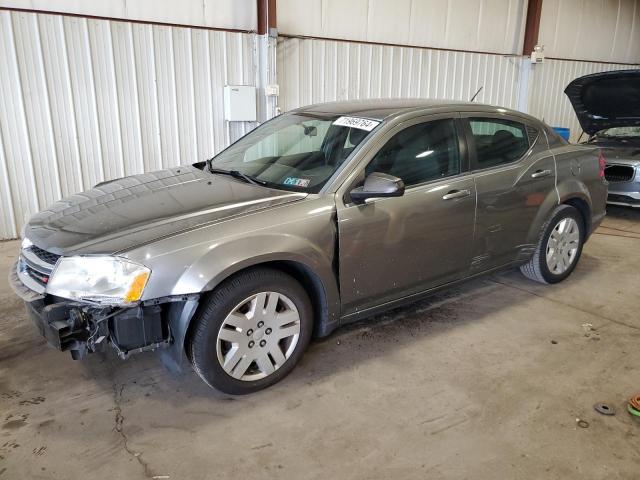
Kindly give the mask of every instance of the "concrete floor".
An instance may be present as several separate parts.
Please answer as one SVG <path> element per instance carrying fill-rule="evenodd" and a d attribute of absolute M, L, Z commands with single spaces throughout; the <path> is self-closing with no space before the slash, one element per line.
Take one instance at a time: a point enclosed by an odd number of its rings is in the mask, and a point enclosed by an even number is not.
<path fill-rule="evenodd" d="M 207 389 L 193 373 L 173 378 L 150 353 L 122 362 L 112 355 L 94 356 L 76 363 L 67 355 L 48 348 L 26 319 L 21 302 L 10 292 L 5 276 L 18 248 L 18 242 L 0 243 L 0 479 L 126 479 L 302 478 L 603 479 L 640 478 L 640 423 L 624 410 L 626 397 L 640 390 L 640 300 L 640 212 L 613 208 L 603 225 L 587 244 L 577 270 L 566 282 L 555 286 L 538 286 L 514 271 L 470 283 L 454 291 L 341 330 L 327 339 L 313 343 L 299 367 L 281 384 L 253 396 L 232 398 Z M 591 407 L 602 400 L 618 408 L 616 416 L 604 417 Z M 578 428 L 576 418 L 588 421 L 588 428 Z"/>

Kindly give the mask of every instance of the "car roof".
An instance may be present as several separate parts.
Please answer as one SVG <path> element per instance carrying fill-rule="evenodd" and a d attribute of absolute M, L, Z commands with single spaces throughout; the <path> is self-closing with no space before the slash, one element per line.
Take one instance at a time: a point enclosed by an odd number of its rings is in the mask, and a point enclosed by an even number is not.
<path fill-rule="evenodd" d="M 299 113 L 320 113 L 355 116 L 379 120 L 387 120 L 391 118 L 408 112 L 435 109 L 439 110 L 461 111 L 474 111 L 492 113 L 505 113 L 532 118 L 525 114 L 510 109 L 477 103 L 443 99 L 367 99 L 329 102 L 325 103 L 320 103 L 299 108 L 293 111 Z"/>

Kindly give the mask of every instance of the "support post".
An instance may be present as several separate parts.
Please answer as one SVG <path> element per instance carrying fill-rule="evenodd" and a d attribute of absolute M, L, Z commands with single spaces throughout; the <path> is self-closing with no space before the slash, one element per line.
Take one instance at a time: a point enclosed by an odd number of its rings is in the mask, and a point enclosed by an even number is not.
<path fill-rule="evenodd" d="M 519 70 L 518 87 L 518 104 L 517 109 L 524 113 L 528 113 L 529 90 L 530 86 L 530 78 L 533 72 L 532 70 L 533 66 L 528 57 L 521 57 L 521 62 Z"/>
<path fill-rule="evenodd" d="M 267 91 L 267 86 L 273 86 L 277 85 L 276 65 L 277 61 L 276 51 L 277 47 L 277 33 L 276 0 L 257 0 L 257 17 L 256 56 L 257 77 L 256 82 L 258 99 L 257 104 L 258 121 L 262 123 L 277 115 L 277 95 Z"/>
<path fill-rule="evenodd" d="M 527 14 L 526 19 L 522 54 L 528 56 L 531 54 L 538 42 L 541 14 L 542 4 L 543 0 L 528 0 Z"/>
<path fill-rule="evenodd" d="M 258 19 L 257 32 L 260 35 L 269 34 L 270 29 L 277 29 L 276 0 L 257 0 L 257 15 Z"/>

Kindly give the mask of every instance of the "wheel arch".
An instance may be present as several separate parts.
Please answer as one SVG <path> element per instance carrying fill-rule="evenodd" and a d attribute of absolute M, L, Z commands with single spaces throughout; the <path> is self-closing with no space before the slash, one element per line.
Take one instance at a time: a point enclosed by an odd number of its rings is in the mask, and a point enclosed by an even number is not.
<path fill-rule="evenodd" d="M 328 285 L 314 270 L 310 265 L 303 261 L 286 257 L 278 258 L 269 256 L 265 258 L 259 257 L 251 259 L 241 263 L 232 265 L 218 275 L 203 289 L 198 307 L 194 315 L 184 327 L 184 336 L 183 343 L 186 352 L 188 343 L 194 323 L 193 318 L 197 317 L 199 309 L 203 307 L 206 300 L 220 285 L 237 275 L 253 270 L 262 268 L 278 270 L 291 276 L 303 287 L 311 300 L 314 314 L 314 336 L 321 337 L 329 335 L 338 325 L 339 319 L 339 301 L 335 285 Z"/>
<path fill-rule="evenodd" d="M 314 336 L 322 337 L 328 335 L 337 325 L 337 316 L 334 322 L 330 322 L 330 310 L 325 286 L 319 276 L 310 268 L 306 265 L 297 261 L 287 260 L 265 262 L 252 268 L 266 267 L 280 270 L 291 276 L 300 283 L 307 293 L 312 303 L 314 315 Z"/>
<path fill-rule="evenodd" d="M 569 205 L 575 208 L 579 212 L 582 219 L 585 235 L 585 242 L 588 238 L 591 230 L 591 209 L 589 205 L 586 200 L 577 196 L 575 196 L 564 200 L 561 204 Z"/>
<path fill-rule="evenodd" d="M 275 259 L 254 259 L 242 265 L 234 265 L 216 277 L 216 281 L 209 284 L 203 292 L 204 296 L 212 293 L 224 282 L 235 276 L 251 270 L 263 268 L 277 270 L 287 274 L 292 277 L 303 287 L 312 303 L 314 314 L 314 336 L 326 336 L 337 326 L 339 314 L 336 310 L 335 299 L 332 306 L 330 298 L 332 294 L 331 290 L 311 266 L 300 260 L 283 257 Z"/>
<path fill-rule="evenodd" d="M 582 180 L 576 177 L 571 177 L 559 182 L 557 188 L 559 204 L 565 204 L 573 206 L 579 211 L 584 220 L 584 226 L 587 227 L 586 233 L 588 234 L 591 223 L 592 202 L 591 195 L 589 190 Z"/>
<path fill-rule="evenodd" d="M 528 233 L 528 243 L 533 246 L 537 244 L 542 234 L 542 229 L 549 220 L 558 206 L 564 204 L 572 206 L 578 210 L 583 220 L 583 225 L 585 228 L 585 242 L 588 238 L 592 224 L 591 211 L 591 201 L 588 191 L 584 185 L 574 180 L 570 182 L 565 182 L 547 194 L 547 196 L 541 204 L 537 214 L 532 223 Z"/>

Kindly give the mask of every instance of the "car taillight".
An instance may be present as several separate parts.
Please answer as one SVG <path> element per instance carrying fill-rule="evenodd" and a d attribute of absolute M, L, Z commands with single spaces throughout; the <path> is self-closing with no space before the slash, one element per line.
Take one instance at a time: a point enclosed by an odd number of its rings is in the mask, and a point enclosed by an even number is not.
<path fill-rule="evenodd" d="M 605 178 L 605 172 L 606 160 L 602 151 L 600 151 L 599 156 L 599 177 L 601 178 Z"/>

